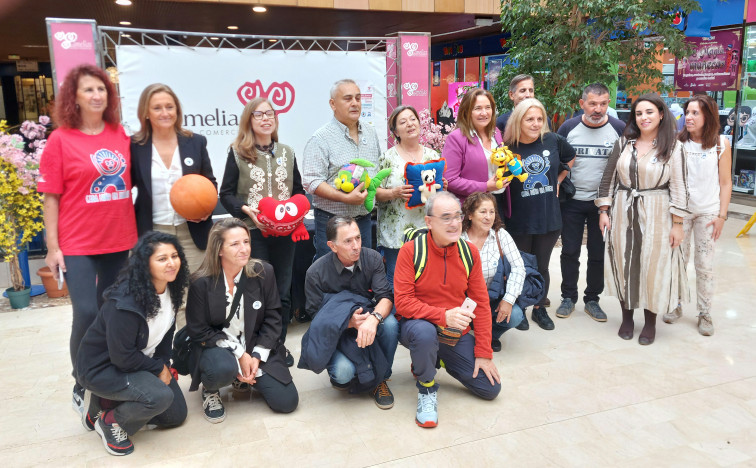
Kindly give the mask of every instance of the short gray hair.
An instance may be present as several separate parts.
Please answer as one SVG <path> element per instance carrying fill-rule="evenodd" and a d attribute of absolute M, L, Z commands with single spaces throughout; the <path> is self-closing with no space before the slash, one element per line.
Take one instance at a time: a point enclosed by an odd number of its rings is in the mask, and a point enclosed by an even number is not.
<path fill-rule="evenodd" d="M 446 191 L 440 191 L 432 195 L 427 201 L 425 207 L 425 216 L 432 216 L 433 207 L 438 199 L 445 198 L 455 201 L 457 205 L 461 208 L 461 203 L 458 197 L 450 192 Z"/>
<path fill-rule="evenodd" d="M 356 224 L 356 220 L 349 216 L 343 216 L 337 215 L 332 217 L 327 221 L 326 228 L 326 240 L 335 242 L 337 237 L 338 231 L 339 228 L 346 225 Z"/>
<path fill-rule="evenodd" d="M 606 94 L 610 94 L 610 91 L 608 87 L 602 83 L 596 83 L 588 84 L 584 89 L 582 93 L 582 99 L 585 100 L 588 98 L 588 94 L 592 93 L 600 96 Z"/>
<path fill-rule="evenodd" d="M 353 84 L 356 86 L 358 86 L 356 82 L 354 80 L 350 79 L 343 79 L 336 81 L 332 86 L 330 92 L 330 97 L 331 99 L 335 99 L 337 93 L 340 86 L 344 84 Z"/>
<path fill-rule="evenodd" d="M 531 75 L 527 74 L 519 74 L 512 78 L 510 82 L 509 88 L 509 92 L 513 93 L 517 90 L 517 85 L 523 81 L 529 80 L 535 83 L 534 79 Z"/>

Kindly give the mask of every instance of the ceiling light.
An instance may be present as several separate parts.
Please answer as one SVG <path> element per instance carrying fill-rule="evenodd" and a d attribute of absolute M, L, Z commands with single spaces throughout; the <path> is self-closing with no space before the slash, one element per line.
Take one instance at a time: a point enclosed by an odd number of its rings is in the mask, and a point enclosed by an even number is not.
<path fill-rule="evenodd" d="M 131 37 L 130 34 L 123 34 L 122 32 L 121 37 L 129 38 Z"/>
<path fill-rule="evenodd" d="M 226 27 L 228 28 L 226 29 L 233 30 L 237 30 L 240 28 L 237 26 L 231 25 Z"/>
<path fill-rule="evenodd" d="M 258 13 L 262 13 L 267 11 L 266 7 L 262 6 L 254 6 L 253 9 L 254 12 Z"/>
<path fill-rule="evenodd" d="M 19 60 L 20 58 L 21 57 L 17 54 L 9 54 L 8 57 L 9 60 Z"/>
<path fill-rule="evenodd" d="M 220 38 L 216 37 L 209 37 L 210 40 L 217 40 Z"/>
<path fill-rule="evenodd" d="M 50 47 L 47 45 L 33 45 L 29 44 L 31 45 L 24 45 L 21 47 L 32 48 L 44 48 L 46 49 Z"/>
<path fill-rule="evenodd" d="M 128 6 L 132 5 L 132 1 L 130 0 L 115 0 L 115 3 L 118 5 L 124 6 Z"/>
<path fill-rule="evenodd" d="M 120 21 L 119 24 L 122 25 L 126 26 L 130 26 L 132 23 L 128 21 Z"/>
<path fill-rule="evenodd" d="M 272 43 L 278 42 L 277 41 L 277 39 L 269 39 L 268 41 Z"/>

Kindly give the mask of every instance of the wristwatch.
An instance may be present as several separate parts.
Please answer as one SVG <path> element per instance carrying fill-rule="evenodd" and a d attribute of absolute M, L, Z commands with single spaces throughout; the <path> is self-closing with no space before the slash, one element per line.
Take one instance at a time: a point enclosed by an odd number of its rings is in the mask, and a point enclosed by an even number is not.
<path fill-rule="evenodd" d="M 720 214 L 718 214 L 717 217 L 726 221 L 728 219 L 728 215 L 724 215 L 724 216 Z"/>
<path fill-rule="evenodd" d="M 384 317 L 379 313 L 374 310 L 368 313 L 371 313 L 369 314 L 375 317 L 379 321 L 379 325 L 383 323 L 384 321 Z"/>

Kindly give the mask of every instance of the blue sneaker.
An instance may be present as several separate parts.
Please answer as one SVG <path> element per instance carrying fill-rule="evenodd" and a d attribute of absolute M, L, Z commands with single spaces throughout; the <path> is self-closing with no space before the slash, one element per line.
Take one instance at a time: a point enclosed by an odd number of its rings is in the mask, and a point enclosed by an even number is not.
<path fill-rule="evenodd" d="M 421 390 L 418 394 L 418 398 L 416 420 L 417 425 L 421 427 L 428 428 L 436 427 L 438 423 L 437 398 L 437 391 L 429 391 L 426 393 Z"/>

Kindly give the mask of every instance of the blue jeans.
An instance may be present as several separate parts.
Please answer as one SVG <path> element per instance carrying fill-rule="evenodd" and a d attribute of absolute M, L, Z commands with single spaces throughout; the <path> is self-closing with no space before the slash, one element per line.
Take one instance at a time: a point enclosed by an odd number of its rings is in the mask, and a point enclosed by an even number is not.
<path fill-rule="evenodd" d="M 129 435 L 133 435 L 142 427 L 148 423 L 164 428 L 179 426 L 183 423 L 187 415 L 187 406 L 182 392 L 176 380 L 171 378 L 170 385 L 166 385 L 157 376 L 147 371 L 139 371 L 127 374 L 128 384 L 125 388 L 116 391 L 104 388 L 88 388 L 95 396 L 121 402 L 115 409 L 113 414 L 116 421 Z"/>
<path fill-rule="evenodd" d="M 399 325 L 393 311 L 377 329 L 375 341 L 378 342 L 386 356 L 388 367 L 384 380 L 390 378 L 395 353 L 398 345 L 399 329 Z M 336 350 L 330 360 L 327 368 L 330 378 L 338 384 L 345 385 L 351 382 L 356 376 L 356 369 L 354 364 L 340 351 Z"/>
<path fill-rule="evenodd" d="M 282 326 L 281 341 L 285 343 L 288 325 L 291 319 L 291 284 L 294 260 L 295 246 L 290 236 L 279 236 L 264 237 L 258 229 L 251 229 L 251 257 L 269 262 L 273 267 L 281 303 Z"/>
<path fill-rule="evenodd" d="M 399 249 L 394 249 L 383 247 L 383 254 L 385 263 L 387 280 L 393 291 L 393 283 L 394 273 L 399 251 Z"/>
<path fill-rule="evenodd" d="M 329 219 L 335 215 L 316 208 L 314 211 L 315 222 L 316 228 L 313 243 L 317 252 L 312 262 L 332 251 L 327 244 L 326 229 L 326 225 Z M 372 222 L 370 214 L 355 219 L 360 230 L 363 247 L 372 248 Z"/>
<path fill-rule="evenodd" d="M 494 300 L 490 300 L 490 306 L 493 314 L 492 323 L 492 338 L 497 340 L 508 330 L 516 327 L 520 324 L 524 317 L 524 313 L 518 304 L 513 304 L 509 322 L 503 321 L 499 323 L 496 322 L 496 315 L 497 317 L 496 309 L 500 301 Z"/>
<path fill-rule="evenodd" d="M 425 320 L 419 319 L 401 319 L 401 343 L 409 349 L 414 373 L 418 378 L 417 387 L 420 391 L 428 391 L 428 387 L 422 386 L 420 382 L 433 382 L 442 359 L 447 373 L 460 382 L 474 394 L 479 397 L 488 400 L 492 400 L 497 397 L 501 390 L 501 383 L 492 386 L 484 371 L 479 371 L 476 378 L 472 378 L 476 358 L 474 354 L 475 338 L 469 333 L 463 335 L 454 347 L 439 342 L 435 325 Z M 430 389 L 437 390 L 438 386 L 437 381 Z"/>

